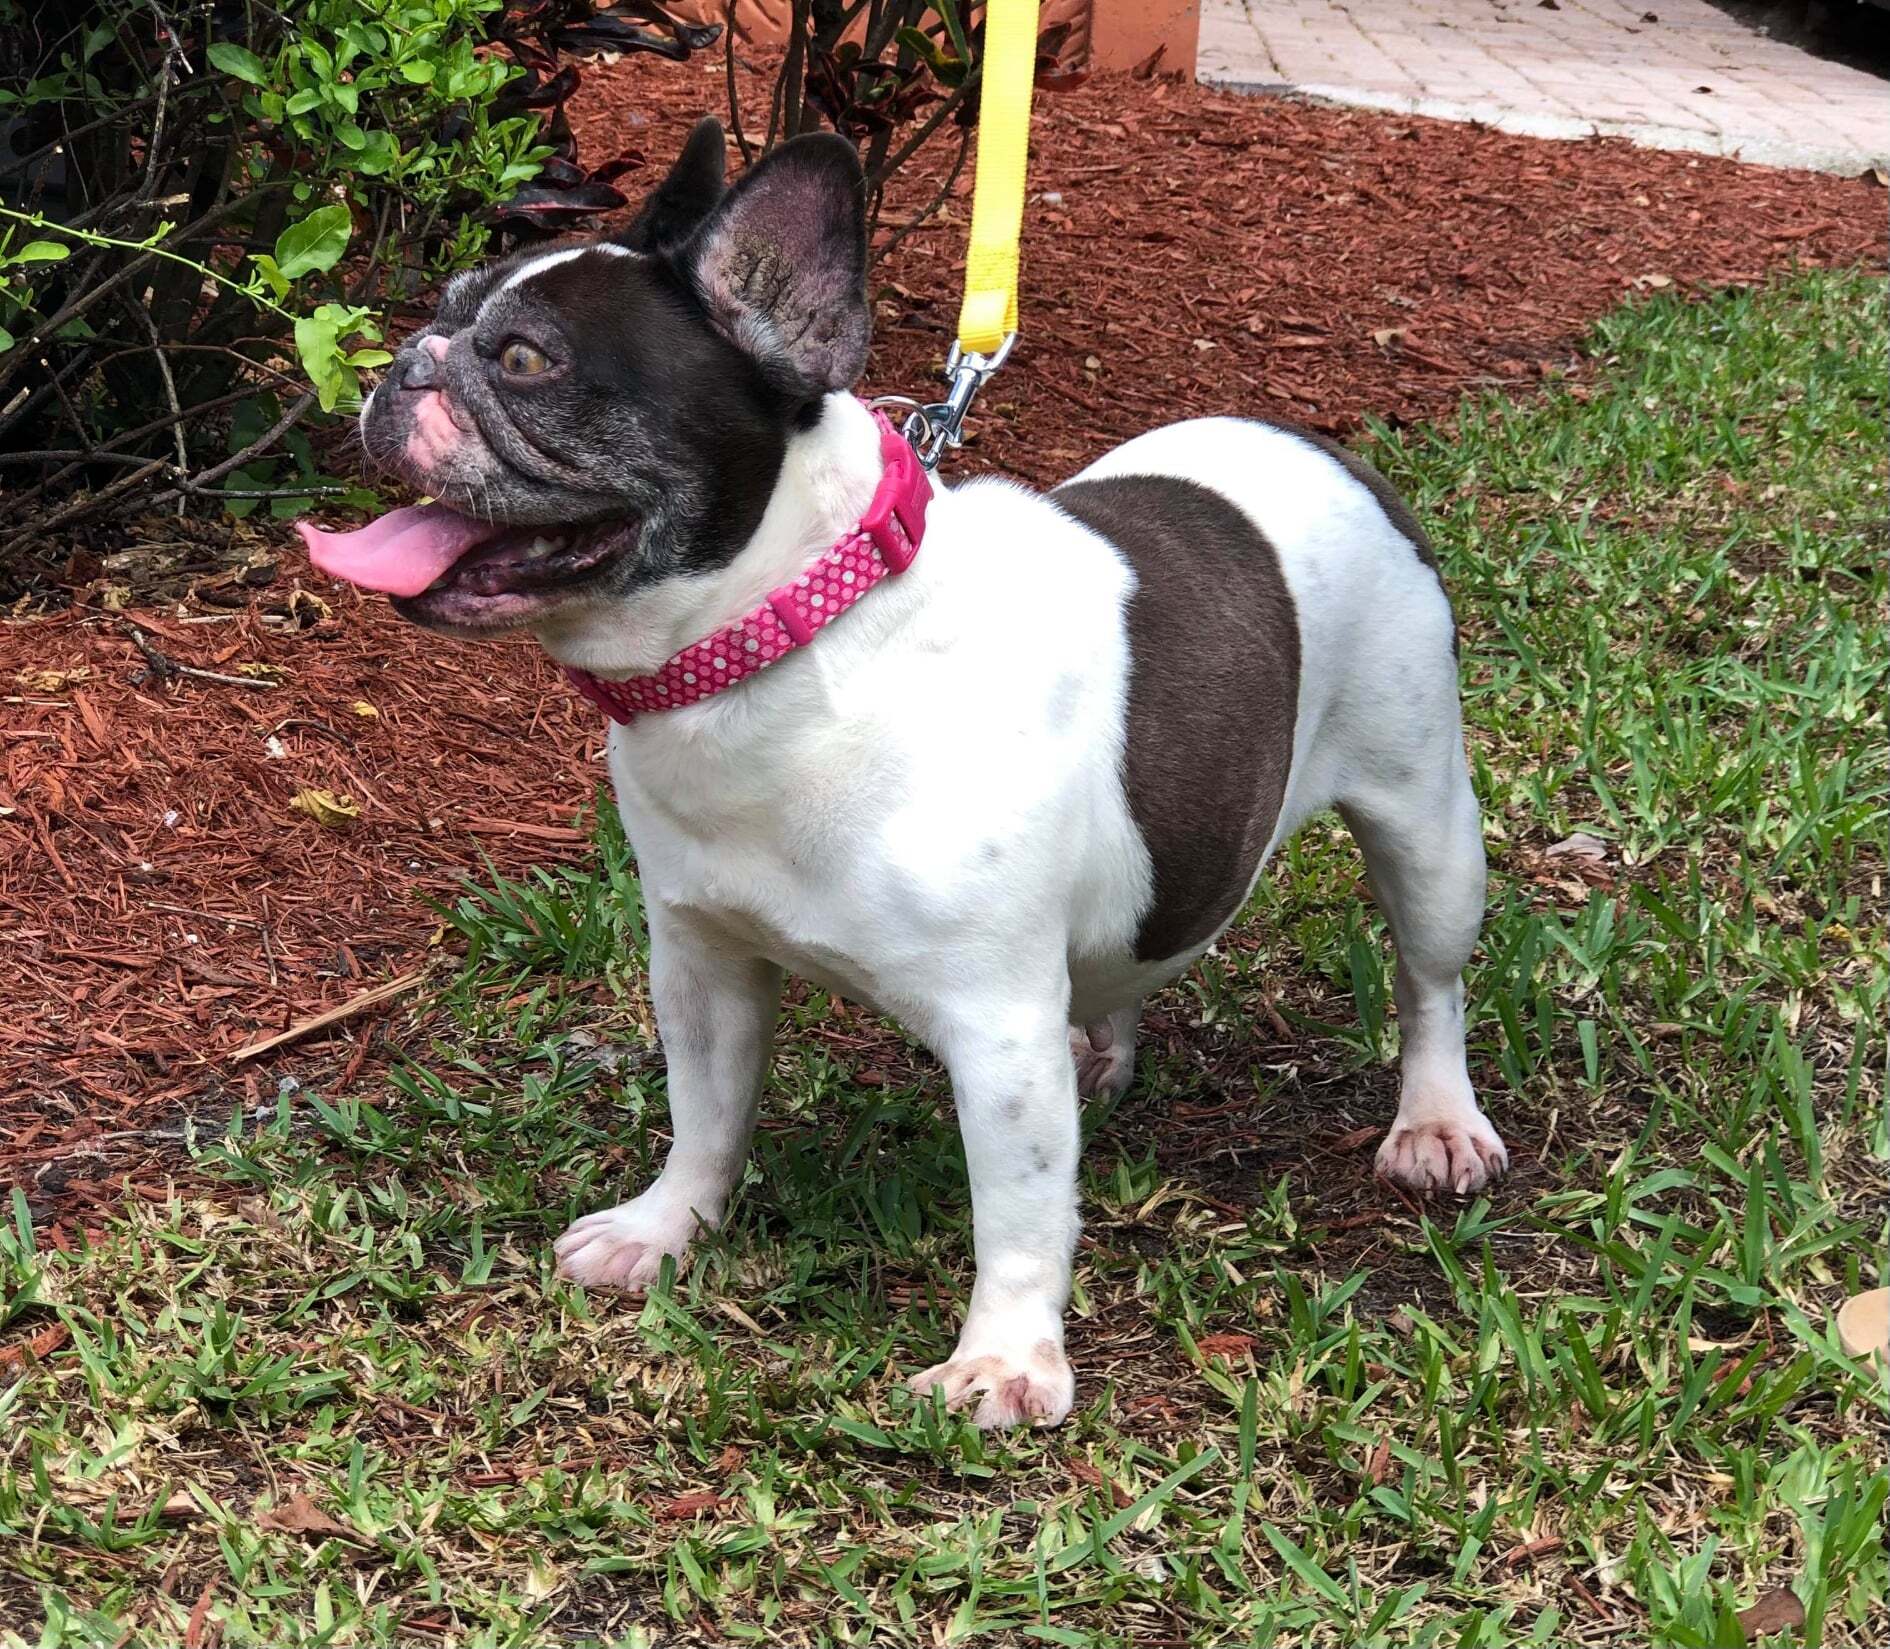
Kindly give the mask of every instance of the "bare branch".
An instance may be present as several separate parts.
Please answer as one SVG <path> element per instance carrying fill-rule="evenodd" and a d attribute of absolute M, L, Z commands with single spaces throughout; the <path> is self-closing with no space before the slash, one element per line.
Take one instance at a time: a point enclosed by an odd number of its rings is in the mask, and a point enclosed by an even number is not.
<path fill-rule="evenodd" d="M 155 362 L 162 381 L 173 420 L 171 428 L 179 473 L 188 471 L 189 455 L 184 430 L 184 413 L 179 403 L 175 382 L 162 340 L 146 306 L 134 301 L 126 306 L 134 311 L 149 333 Z M 178 499 L 180 517 L 184 500 Z"/>
<path fill-rule="evenodd" d="M 887 257 L 914 232 L 931 219 L 947 198 L 962 172 L 969 154 L 973 132 L 968 126 L 962 133 L 958 151 L 940 188 L 930 202 L 907 222 L 899 227 L 886 244 L 874 255 L 876 262 Z"/>
<path fill-rule="evenodd" d="M 303 394 L 270 429 L 236 453 L 194 477 L 180 476 L 177 491 L 179 495 L 186 493 L 200 494 L 210 489 L 212 484 L 241 466 L 273 444 L 302 418 L 317 398 L 314 391 Z M 300 496 L 346 492 L 346 488 L 322 488 L 306 487 L 277 492 L 221 493 L 222 496 Z M 168 502 L 173 494 L 167 492 L 152 502 Z"/>
<path fill-rule="evenodd" d="M 121 618 L 119 627 L 133 642 L 145 660 L 148 677 L 158 681 L 179 677 L 208 681 L 216 684 L 266 691 L 275 689 L 279 684 L 265 678 L 232 675 L 182 664 L 170 658 L 155 646 L 136 625 Z"/>
<path fill-rule="evenodd" d="M 734 47 L 735 35 L 736 0 L 724 0 L 724 27 L 726 94 L 730 115 L 730 125 L 745 167 L 753 164 L 754 154 L 742 127 Z"/>
<path fill-rule="evenodd" d="M 71 501 L 46 517 L 34 521 L 0 541 L 0 555 L 31 542 L 56 528 L 95 512 L 120 495 L 127 492 L 149 478 L 170 468 L 171 460 L 154 459 L 95 493 Z"/>
<path fill-rule="evenodd" d="M 139 465 L 149 462 L 144 455 L 110 453 L 100 449 L 50 449 L 12 452 L 0 452 L 0 466 L 48 462 L 116 463 L 122 465 Z"/>
<path fill-rule="evenodd" d="M 869 178 L 869 187 L 877 188 L 890 178 L 965 101 L 981 83 L 983 64 L 979 63 L 968 72 L 965 79 L 933 112 L 904 145 Z"/>

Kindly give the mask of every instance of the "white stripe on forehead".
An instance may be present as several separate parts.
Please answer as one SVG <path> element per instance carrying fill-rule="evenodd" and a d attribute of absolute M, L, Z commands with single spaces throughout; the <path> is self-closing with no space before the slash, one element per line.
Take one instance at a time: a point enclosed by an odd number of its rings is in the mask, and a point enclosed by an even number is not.
<path fill-rule="evenodd" d="M 601 241 L 549 253 L 528 262 L 515 270 L 482 301 L 481 310 L 495 298 L 555 267 L 593 253 L 601 253 L 618 257 L 634 257 L 638 255 L 627 248 L 608 242 Z"/>

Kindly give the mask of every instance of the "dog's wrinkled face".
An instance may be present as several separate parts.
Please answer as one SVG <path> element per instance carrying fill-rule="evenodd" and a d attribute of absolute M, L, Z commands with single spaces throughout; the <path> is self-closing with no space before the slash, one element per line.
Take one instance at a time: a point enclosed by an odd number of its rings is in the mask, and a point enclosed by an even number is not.
<path fill-rule="evenodd" d="M 477 634 L 533 624 L 578 604 L 625 598 L 658 582 L 721 568 L 743 547 L 764 514 L 791 430 L 817 416 L 821 395 L 851 386 L 865 364 L 863 181 L 854 151 L 837 137 L 806 138 L 781 147 L 724 193 L 722 129 L 711 119 L 698 126 L 676 166 L 622 238 L 523 253 L 455 278 L 432 323 L 406 342 L 362 412 L 361 433 L 372 462 L 440 501 L 392 513 L 353 534 L 302 528 L 316 565 L 336 576 L 392 594 L 404 615 L 435 628 Z"/>

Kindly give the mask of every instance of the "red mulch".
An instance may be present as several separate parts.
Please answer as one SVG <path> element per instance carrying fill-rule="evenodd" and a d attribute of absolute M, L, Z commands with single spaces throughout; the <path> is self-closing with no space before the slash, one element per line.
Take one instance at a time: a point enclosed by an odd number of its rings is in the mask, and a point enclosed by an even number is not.
<path fill-rule="evenodd" d="M 281 684 L 262 691 L 191 679 L 152 682 L 120 616 L 86 608 L 0 627 L 0 924 L 15 980 L 0 1031 L 0 1163 L 65 1220 L 92 1220 L 151 1162 L 148 1129 L 272 1092 L 279 1077 L 337 1086 L 378 1065 L 387 1007 L 239 1069 L 227 1057 L 240 1046 L 417 964 L 436 925 L 415 895 L 443 892 L 486 851 L 505 869 L 583 851 L 570 819 L 599 781 L 600 727 L 530 646 L 452 646 L 400 624 L 385 607 L 302 576 L 335 610 L 315 624 L 283 615 L 282 588 L 238 615 L 192 599 L 135 620 L 174 661 L 233 674 L 244 663 L 280 666 Z M 1618 142 L 1555 144 L 1411 118 L 1364 115 L 1106 76 L 1039 106 L 1025 262 L 1025 343 L 987 396 L 960 471 L 989 466 L 1048 483 L 1112 442 L 1160 421 L 1216 411 L 1256 411 L 1343 431 L 1368 412 L 1396 420 L 1445 414 L 1465 390 L 1570 365 L 1583 327 L 1641 285 L 1691 288 L 1757 280 L 1792 265 L 1882 258 L 1885 195 L 1870 184 L 1636 150 Z M 877 389 L 928 392 L 952 325 L 970 176 L 943 219 L 918 231 L 878 271 Z M 637 59 L 590 71 L 574 120 L 595 153 L 633 143 L 657 161 L 673 153 L 689 118 L 721 107 L 720 65 L 671 70 Z M 328 830 L 288 805 L 313 786 L 352 796 L 359 820 Z M 25 673 L 84 669 L 90 675 L 45 689 Z"/>

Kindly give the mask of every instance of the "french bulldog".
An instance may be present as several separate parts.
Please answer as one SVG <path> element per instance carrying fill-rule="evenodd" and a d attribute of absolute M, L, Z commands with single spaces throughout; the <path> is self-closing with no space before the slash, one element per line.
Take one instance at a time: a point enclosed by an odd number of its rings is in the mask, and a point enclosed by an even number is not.
<path fill-rule="evenodd" d="M 1479 1108 L 1467 1069 L 1461 975 L 1477 939 L 1486 895 L 1482 830 L 1461 741 L 1454 618 L 1424 531 L 1380 476 L 1336 444 L 1259 418 L 1204 417 L 1141 434 L 1044 496 L 995 478 L 925 488 L 882 421 L 854 397 L 869 340 L 863 173 L 849 144 L 824 133 L 783 144 L 727 186 L 722 130 L 707 120 L 624 234 L 509 256 L 452 280 L 432 322 L 405 343 L 360 415 L 371 461 L 440 502 L 393 512 L 354 534 L 302 529 L 318 567 L 392 597 L 411 621 L 457 638 L 527 629 L 612 715 L 608 764 L 647 900 L 651 994 L 666 1061 L 673 1145 L 656 1181 L 631 1200 L 580 1219 L 555 1243 L 560 1273 L 583 1285 L 640 1291 L 724 1213 L 751 1141 L 785 969 L 893 1016 L 949 1070 L 970 1178 L 977 1276 L 956 1348 L 910 1382 L 989 1426 L 1060 1423 L 1074 1403 L 1063 1325 L 1078 1229 L 1079 1096 L 1120 1093 L 1131 1082 L 1140 1002 L 1199 958 L 1241 910 L 1271 854 L 1310 817 L 1336 807 L 1356 838 L 1395 942 L 1402 1092 L 1377 1171 L 1417 1193 L 1474 1191 L 1507 1168 L 1506 1148 Z"/>

